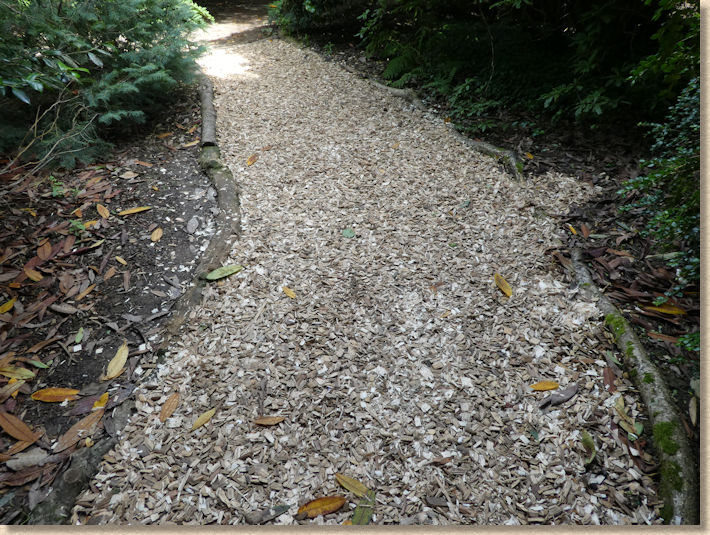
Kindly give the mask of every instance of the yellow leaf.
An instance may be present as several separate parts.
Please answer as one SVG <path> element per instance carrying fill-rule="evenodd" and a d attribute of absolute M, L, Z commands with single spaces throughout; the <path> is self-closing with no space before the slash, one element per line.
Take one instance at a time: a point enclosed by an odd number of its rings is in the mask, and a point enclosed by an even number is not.
<path fill-rule="evenodd" d="M 197 144 L 201 141 L 200 140 L 199 138 L 197 139 L 192 141 L 184 144 L 183 143 L 182 148 L 188 148 Z"/>
<path fill-rule="evenodd" d="M 33 372 L 25 368 L 16 366 L 7 366 L 0 368 L 0 374 L 10 378 L 25 380 L 33 379 L 36 376 Z"/>
<path fill-rule="evenodd" d="M 199 416 L 194 423 L 191 429 L 193 431 L 206 424 L 214 415 L 216 411 L 216 408 L 212 408 Z"/>
<path fill-rule="evenodd" d="M 78 399 L 79 390 L 68 388 L 53 388 L 45 388 L 34 392 L 31 396 L 31 400 L 46 402 L 63 402 L 67 400 L 73 400 Z"/>
<path fill-rule="evenodd" d="M 530 152 L 526 152 L 525 155 L 528 159 L 532 160 L 534 157 Z"/>
<path fill-rule="evenodd" d="M 86 447 L 88 448 L 94 445 L 94 441 L 89 437 L 87 437 L 84 442 L 85 446 Z"/>
<path fill-rule="evenodd" d="M 314 518 L 321 515 L 325 515 L 337 511 L 345 504 L 346 500 L 344 496 L 329 496 L 310 501 L 300 507 L 297 513 L 297 518 Z"/>
<path fill-rule="evenodd" d="M 259 158 L 259 157 L 258 153 L 254 153 L 256 154 L 253 154 L 246 160 L 247 166 L 250 166 L 254 164 Z"/>
<path fill-rule="evenodd" d="M 89 229 L 93 227 L 98 225 L 98 220 L 91 220 L 83 223 L 83 224 L 86 229 Z"/>
<path fill-rule="evenodd" d="M 680 308 L 670 304 L 666 303 L 658 306 L 644 306 L 643 309 L 671 315 L 682 315 L 686 314 L 686 311 Z"/>
<path fill-rule="evenodd" d="M 294 299 L 296 296 L 295 292 L 291 289 L 289 287 L 283 286 L 282 289 L 285 295 L 287 295 L 289 298 Z"/>
<path fill-rule="evenodd" d="M 98 400 L 96 400 L 92 406 L 92 411 L 94 410 L 101 409 L 105 408 L 109 398 L 109 396 L 108 392 L 103 393 Z"/>
<path fill-rule="evenodd" d="M 109 217 L 110 213 L 108 209 L 104 206 L 100 204 L 97 204 L 96 209 L 97 207 L 97 211 L 102 218 L 106 219 Z"/>
<path fill-rule="evenodd" d="M 16 297 L 15 297 L 1 305 L 0 308 L 0 314 L 5 313 L 12 309 L 16 301 Z"/>
<path fill-rule="evenodd" d="M 106 374 L 99 379 L 103 381 L 112 379 L 120 375 L 124 371 L 124 367 L 129 353 L 126 339 L 124 343 L 120 346 L 112 360 L 108 363 Z"/>
<path fill-rule="evenodd" d="M 161 227 L 157 227 L 151 234 L 150 238 L 152 242 L 158 242 L 161 238 L 163 235 L 163 231 Z"/>
<path fill-rule="evenodd" d="M 12 378 L 8 380 L 8 385 L 12 385 L 14 384 L 21 383 L 10 395 L 11 397 L 16 398 L 19 392 L 19 388 L 26 382 L 23 380 L 19 380 L 15 378 Z"/>
<path fill-rule="evenodd" d="M 149 210 L 153 207 L 149 206 L 143 206 L 141 207 L 137 207 L 125 210 L 122 211 L 117 214 L 120 216 L 125 216 L 134 214 Z"/>
<path fill-rule="evenodd" d="M 495 272 L 494 276 L 494 280 L 499 289 L 507 296 L 510 297 L 512 296 L 512 290 L 510 286 L 506 280 L 499 274 Z"/>
<path fill-rule="evenodd" d="M 163 133 L 157 134 L 156 138 L 161 139 L 174 135 L 173 134 L 172 132 L 165 132 Z"/>
<path fill-rule="evenodd" d="M 369 490 L 366 486 L 356 479 L 336 472 L 335 477 L 338 483 L 346 489 L 350 491 L 354 494 L 359 497 L 365 497 L 369 491 Z"/>
<path fill-rule="evenodd" d="M 577 231 L 576 230 L 571 224 L 567 224 L 568 227 L 570 231 L 573 235 L 577 235 Z"/>
<path fill-rule="evenodd" d="M 119 256 L 117 256 L 115 257 L 116 261 L 125 266 L 126 264 L 127 266 L 127 261 L 123 258 Z"/>
<path fill-rule="evenodd" d="M 285 420 L 285 417 L 279 416 L 264 416 L 254 420 L 254 424 L 265 426 L 271 426 L 276 425 L 281 422 Z"/>
<path fill-rule="evenodd" d="M 38 282 L 43 279 L 43 275 L 39 272 L 33 269 L 29 268 L 24 268 L 24 272 L 30 280 L 35 281 L 33 282 Z"/>
<path fill-rule="evenodd" d="M 541 381 L 531 385 L 531 388 L 536 391 L 544 391 L 557 389 L 559 387 L 559 383 L 552 381 Z"/>
<path fill-rule="evenodd" d="M 175 392 L 166 400 L 162 407 L 159 415 L 159 419 L 161 423 L 168 419 L 172 415 L 176 409 L 178 405 L 180 400 L 180 396 L 178 392 Z"/>

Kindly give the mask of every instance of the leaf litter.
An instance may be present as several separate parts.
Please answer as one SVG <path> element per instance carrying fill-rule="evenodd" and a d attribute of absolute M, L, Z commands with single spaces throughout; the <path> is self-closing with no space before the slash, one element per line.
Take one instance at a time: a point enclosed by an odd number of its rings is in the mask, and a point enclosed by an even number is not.
<path fill-rule="evenodd" d="M 260 520 L 286 504 L 290 507 L 272 520 L 276 523 L 354 524 L 353 511 L 337 498 L 335 475 L 356 472 L 377 484 L 356 507 L 360 524 L 659 524 L 659 503 L 637 439 L 632 450 L 614 407 L 616 396 L 624 395 L 636 418 L 642 409 L 629 381 L 619 376 L 614 394 L 606 389 L 602 375 L 608 343 L 599 312 L 544 255 L 570 231 L 539 211 L 563 212 L 570 203 L 581 203 L 595 194 L 594 186 L 551 171 L 517 184 L 492 160 L 467 150 L 438 120 L 303 50 L 276 39 L 240 46 L 237 52 L 250 64 L 247 73 L 214 78 L 223 158 L 240 173 L 243 235 L 228 260 L 250 268 L 205 288 L 203 303 L 191 310 L 188 321 L 149 381 L 137 388 L 136 413 L 73 511 L 72 522 L 137 523 L 238 524 Z M 491 299 L 490 276 L 500 268 L 515 286 L 515 299 Z M 250 146 L 275 146 L 256 166 L 248 166 L 242 133 L 249 132 Z M 595 463 L 590 465 L 580 432 L 594 421 Z M 181 407 L 162 423 L 156 416 L 176 390 L 182 395 Z M 222 404 L 204 431 L 186 432 L 205 415 L 198 408 Z M 538 377 L 555 377 L 560 389 L 547 394 L 530 390 Z M 275 413 L 287 418 L 276 426 L 252 426 L 256 418 Z M 291 281 L 298 281 L 299 300 L 282 299 Z M 358 240 L 343 240 L 337 229 L 358 227 Z M 590 487 L 583 476 L 588 469 L 604 476 Z M 331 499 L 323 509 L 313 505 L 320 495 Z M 438 280 L 448 281 L 436 293 L 428 289 Z"/>

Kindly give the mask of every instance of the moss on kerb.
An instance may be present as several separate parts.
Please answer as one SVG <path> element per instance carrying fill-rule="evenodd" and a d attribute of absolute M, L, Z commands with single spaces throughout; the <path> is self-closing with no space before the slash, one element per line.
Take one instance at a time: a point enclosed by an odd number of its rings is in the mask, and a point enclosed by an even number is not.
<path fill-rule="evenodd" d="M 633 358 L 634 354 L 634 346 L 632 342 L 628 340 L 625 353 L 627 357 L 632 358 Z"/>
<path fill-rule="evenodd" d="M 643 382 L 646 383 L 653 383 L 655 382 L 655 378 L 653 374 L 649 373 L 645 373 L 643 378 Z"/>
<path fill-rule="evenodd" d="M 660 470 L 661 480 L 659 490 L 659 495 L 664 501 L 664 505 L 660 512 L 665 524 L 669 524 L 673 520 L 674 512 L 672 503 L 673 499 L 672 494 L 673 490 L 680 492 L 682 490 L 683 482 L 681 476 L 681 467 L 673 461 L 664 463 Z"/>
<path fill-rule="evenodd" d="M 653 430 L 653 437 L 656 444 L 662 451 L 669 455 L 673 455 L 679 450 L 679 445 L 672 438 L 677 424 L 674 422 L 667 421 L 665 422 L 659 422 L 654 425 Z"/>
<path fill-rule="evenodd" d="M 605 323 L 611 330 L 616 340 L 625 333 L 625 322 L 624 318 L 617 314 L 614 313 L 610 313 L 605 316 Z"/>

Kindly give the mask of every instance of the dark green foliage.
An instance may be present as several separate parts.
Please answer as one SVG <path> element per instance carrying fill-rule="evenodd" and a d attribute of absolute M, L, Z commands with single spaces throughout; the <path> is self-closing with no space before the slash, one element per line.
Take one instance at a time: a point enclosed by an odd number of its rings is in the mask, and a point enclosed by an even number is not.
<path fill-rule="evenodd" d="M 146 112 L 166 98 L 178 83 L 191 81 L 195 71 L 194 60 L 202 50 L 188 41 L 188 33 L 202 26 L 210 16 L 204 9 L 187 0 L 0 0 L 0 104 L 7 127 L 0 132 L 0 151 L 7 152 L 19 148 L 23 161 L 32 160 L 45 165 L 51 161 L 66 166 L 72 165 L 76 159 L 89 159 L 102 149 L 100 136 L 110 124 L 145 121 Z"/>

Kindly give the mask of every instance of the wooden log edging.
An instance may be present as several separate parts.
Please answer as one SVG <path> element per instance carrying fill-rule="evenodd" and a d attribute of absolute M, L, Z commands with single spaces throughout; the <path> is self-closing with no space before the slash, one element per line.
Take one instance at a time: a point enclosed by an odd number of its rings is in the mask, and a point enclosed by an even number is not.
<path fill-rule="evenodd" d="M 624 365 L 648 410 L 653 439 L 658 457 L 660 468 L 659 496 L 665 502 L 661 513 L 666 524 L 683 525 L 700 525 L 699 469 L 694 457 L 677 408 L 673 402 L 669 387 L 651 360 L 630 324 L 615 305 L 599 289 L 592 280 L 589 270 L 582 260 L 582 252 L 578 249 L 573 249 L 570 254 L 577 282 L 581 290 L 591 297 L 605 316 L 605 325 L 611 332 L 618 348 L 624 356 Z"/>

